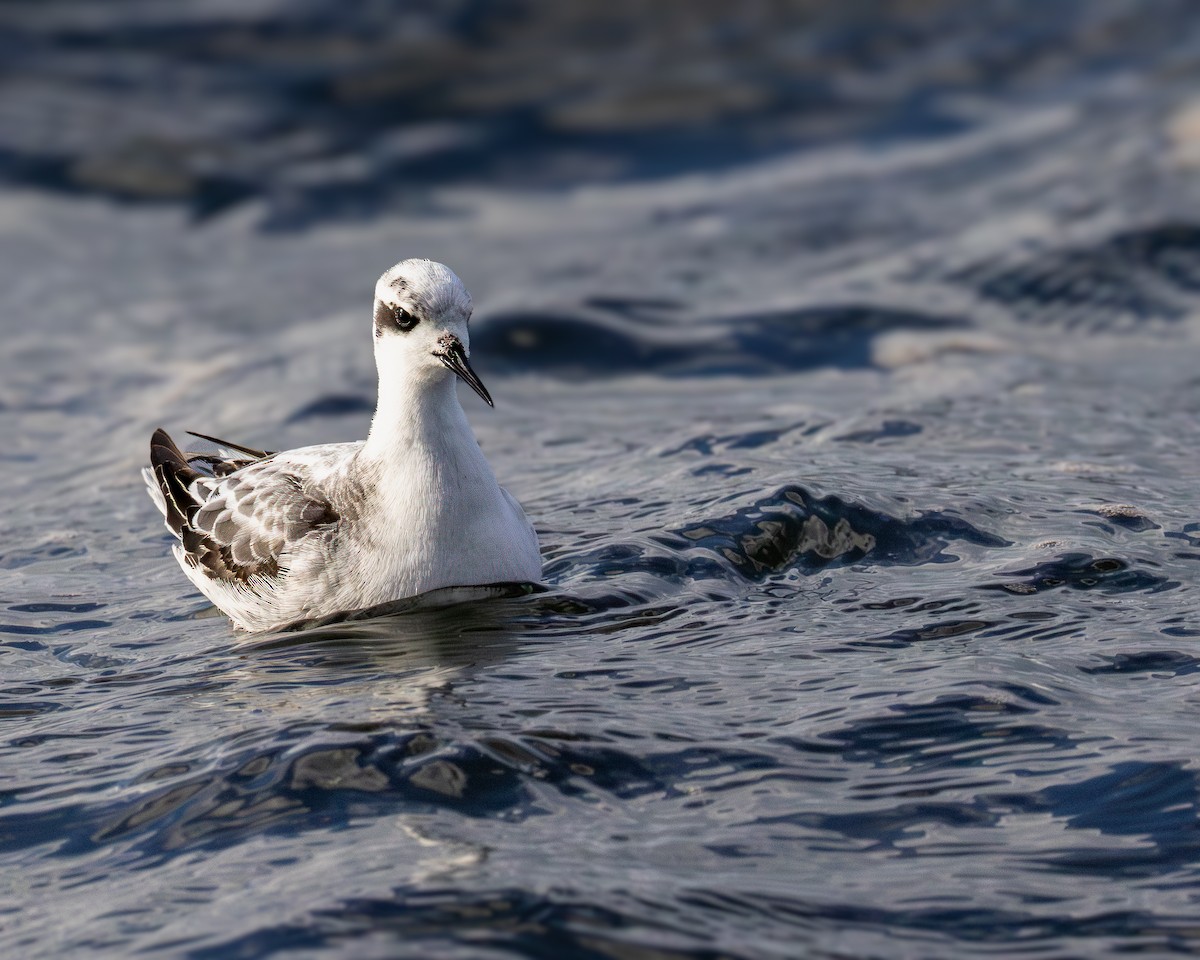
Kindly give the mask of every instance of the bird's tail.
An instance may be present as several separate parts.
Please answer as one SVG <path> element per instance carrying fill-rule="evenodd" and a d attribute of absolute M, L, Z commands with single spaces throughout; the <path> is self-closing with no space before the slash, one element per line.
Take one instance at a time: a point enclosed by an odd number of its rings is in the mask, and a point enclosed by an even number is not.
<path fill-rule="evenodd" d="M 152 499 L 163 515 L 167 528 L 177 537 L 182 538 L 183 531 L 200 505 L 189 490 L 189 486 L 204 475 L 190 465 L 186 456 L 162 428 L 158 428 L 151 437 L 150 452 L 151 468 L 143 468 L 142 474 Z"/>

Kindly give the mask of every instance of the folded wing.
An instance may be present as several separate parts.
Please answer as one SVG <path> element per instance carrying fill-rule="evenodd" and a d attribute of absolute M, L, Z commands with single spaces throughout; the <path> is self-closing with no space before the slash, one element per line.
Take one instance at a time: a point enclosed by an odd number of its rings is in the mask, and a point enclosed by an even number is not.
<path fill-rule="evenodd" d="M 184 562 L 210 579 L 257 589 L 269 585 L 286 573 L 287 557 L 305 538 L 338 522 L 338 513 L 319 495 L 305 488 L 304 478 L 286 465 L 275 462 L 266 452 L 234 447 L 251 456 L 246 460 L 184 454 L 161 427 L 151 439 L 151 493 L 164 515 L 167 526 L 180 540 Z M 212 467 L 213 475 L 206 474 L 193 465 L 201 461 Z"/>

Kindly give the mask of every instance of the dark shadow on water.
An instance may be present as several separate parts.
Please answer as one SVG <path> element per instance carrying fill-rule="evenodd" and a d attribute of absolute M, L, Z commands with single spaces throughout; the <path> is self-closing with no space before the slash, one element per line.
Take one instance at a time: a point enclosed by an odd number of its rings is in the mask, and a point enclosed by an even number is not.
<path fill-rule="evenodd" d="M 1168 650 L 1155 650 L 1142 652 L 1125 653 L 1102 657 L 1104 664 L 1100 666 L 1081 666 L 1077 668 L 1083 673 L 1093 675 L 1120 674 L 1152 674 L 1162 677 L 1181 677 L 1200 672 L 1200 658 L 1180 651 Z"/>
<path fill-rule="evenodd" d="M 373 626 L 366 629 L 364 637 L 387 629 L 378 622 L 386 618 L 430 614 L 445 614 L 453 619 L 464 612 L 469 613 L 485 609 L 488 601 L 521 597 L 543 592 L 545 588 L 539 584 L 523 583 L 511 583 L 464 587 L 444 588 L 370 607 L 338 613 L 312 620 L 299 621 L 270 631 L 271 635 L 298 635 L 308 639 L 323 639 L 327 637 L 356 636 L 361 632 L 349 628 L 369 622 L 374 622 Z M 246 645 L 261 647 L 275 642 L 269 636 L 261 642 Z"/>
<path fill-rule="evenodd" d="M 1029 814 L 1049 814 L 1063 821 L 1068 831 L 1081 830 L 1109 841 L 1072 845 L 1068 834 L 1059 846 L 1036 858 L 1047 868 L 1065 873 L 1128 879 L 1170 877 L 1183 870 L 1191 874 L 1200 852 L 1200 833 L 1196 827 L 1200 796 L 1195 773 L 1182 762 L 1148 761 L 1125 761 L 1108 768 L 1104 773 L 1081 780 L 1063 782 L 1031 794 L 996 794 L 988 800 L 999 808 Z"/>
<path fill-rule="evenodd" d="M 561 377 L 599 377 L 653 372 L 667 377 L 764 376 L 829 367 L 853 369 L 873 366 L 872 345 L 875 338 L 888 332 L 960 329 L 968 325 L 964 318 L 921 313 L 868 304 L 844 304 L 696 319 L 691 322 L 655 323 L 643 303 L 591 299 L 589 307 L 552 314 L 520 313 L 497 314 L 480 318 L 472 335 L 472 346 L 488 358 L 488 365 L 507 372 L 529 372 Z"/>
<path fill-rule="evenodd" d="M 1159 592 L 1176 588 L 1181 584 L 1166 576 L 1135 568 L 1128 561 L 1113 557 L 1097 557 L 1082 553 L 1069 553 L 1031 567 L 997 575 L 1005 578 L 1005 583 L 981 585 L 980 590 L 1003 591 L 1016 595 L 1033 595 L 1060 588 L 1084 591 L 1093 590 L 1106 594 L 1115 594 L 1140 591 Z"/>
<path fill-rule="evenodd" d="M 307 925 L 283 924 L 187 953 L 189 960 L 223 960 L 230 957 L 266 957 L 298 950 L 350 950 L 361 937 L 374 942 L 393 940 L 406 956 L 436 956 L 446 951 L 447 942 L 469 955 L 584 960 L 609 960 L 620 957 L 650 960 L 737 960 L 754 955 L 711 947 L 702 931 L 690 930 L 675 915 L 675 910 L 624 912 L 560 891 L 552 896 L 518 888 L 468 893 L 450 888 L 399 889 L 393 898 L 352 899 L 315 913 Z"/>
<path fill-rule="evenodd" d="M 328 394 L 304 405 L 289 415 L 283 423 L 288 424 L 325 417 L 336 417 L 357 414 L 372 414 L 376 411 L 374 398 L 356 394 Z"/>
<path fill-rule="evenodd" d="M 1056 752 L 1066 755 L 1074 749 L 1074 739 L 1066 732 L 1037 723 L 1037 711 L 1028 705 L 972 695 L 943 696 L 930 703 L 900 704 L 844 727 L 824 733 L 816 743 L 800 742 L 795 745 L 802 750 L 827 750 L 834 747 L 842 757 L 853 762 L 903 764 L 909 769 L 923 771 L 951 768 L 977 769 L 982 779 L 988 774 L 981 761 L 1002 754 L 1025 755 Z"/>
<path fill-rule="evenodd" d="M 375 945 L 392 940 L 403 955 L 435 955 L 449 943 L 464 954 L 544 958 L 680 960 L 741 960 L 765 954 L 747 941 L 790 945 L 790 955 L 846 958 L 851 953 L 811 949 L 809 939 L 822 932 L 837 932 L 839 940 L 858 934 L 870 938 L 884 931 L 900 931 L 912 955 L 951 956 L 954 949 L 976 944 L 1009 953 L 1040 952 L 1059 942 L 1083 938 L 1100 942 L 1126 942 L 1136 951 L 1191 954 L 1198 942 L 1194 924 L 1187 915 L 1164 916 L 1143 910 L 1114 910 L 1065 916 L 955 904 L 883 906 L 839 902 L 834 899 L 730 888 L 700 879 L 678 893 L 609 893 L 597 903 L 597 894 L 560 889 L 550 892 L 515 887 L 471 892 L 450 888 L 398 889 L 391 898 L 353 899 L 315 913 L 307 924 L 280 924 L 188 952 L 189 960 L 224 960 L 228 957 L 266 957 L 298 951 L 351 952 L 359 940 Z M 726 936 L 713 935 L 723 926 Z"/>
<path fill-rule="evenodd" d="M 953 274 L 952 280 L 973 287 L 986 299 L 1002 303 L 1015 317 L 1027 322 L 1091 331 L 1126 329 L 1154 320 L 1178 324 L 1194 314 L 1193 300 L 1200 289 L 1200 226 L 1187 222 L 1162 224 L 1119 232 L 1092 245 L 1039 253 L 1035 258 L 1015 263 L 984 262 Z"/>
<path fill-rule="evenodd" d="M 236 646 L 232 652 L 254 674 L 265 676 L 288 674 L 298 683 L 355 675 L 389 677 L 440 676 L 446 681 L 466 670 L 501 662 L 538 643 L 538 627 L 553 610 L 565 609 L 545 588 L 512 584 L 511 589 L 469 599 L 457 598 L 450 591 L 439 591 L 440 596 L 412 598 L 316 622 L 302 623 L 254 636 Z"/>

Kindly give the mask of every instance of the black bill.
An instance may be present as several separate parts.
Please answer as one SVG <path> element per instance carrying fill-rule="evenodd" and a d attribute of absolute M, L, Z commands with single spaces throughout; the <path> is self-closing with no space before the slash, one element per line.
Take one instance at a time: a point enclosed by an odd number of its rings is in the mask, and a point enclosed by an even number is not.
<path fill-rule="evenodd" d="M 494 403 L 488 391 L 481 380 L 473 370 L 470 365 L 461 343 L 457 338 L 447 338 L 442 341 L 441 348 L 435 355 L 451 370 L 474 390 L 489 406 L 494 407 Z"/>

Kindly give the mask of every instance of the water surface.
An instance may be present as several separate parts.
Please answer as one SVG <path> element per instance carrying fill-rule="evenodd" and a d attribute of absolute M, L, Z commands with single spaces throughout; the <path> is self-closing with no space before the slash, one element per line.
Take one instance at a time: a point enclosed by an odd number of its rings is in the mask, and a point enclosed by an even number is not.
<path fill-rule="evenodd" d="M 329 89 L 282 55 L 291 43 L 312 54 L 316 38 L 342 21 L 259 4 L 246 28 L 215 3 L 185 6 L 201 27 L 142 21 L 144 7 L 114 4 L 121 30 L 92 32 L 73 4 L 21 15 L 29 87 L 102 117 L 83 80 L 120 62 L 139 97 L 208 106 L 201 122 L 211 143 L 267 143 L 264 154 L 199 154 L 160 145 L 184 141 L 167 115 L 129 111 L 135 133 L 157 130 L 161 152 L 192 178 L 132 198 L 91 156 L 94 139 L 38 141 L 32 126 L 9 125 L 6 185 L 0 190 L 0 949 L 8 957 L 1032 957 L 1195 951 L 1200 770 L 1196 765 L 1200 207 L 1192 102 L 1200 46 L 1179 4 L 1057 4 L 1011 31 L 1007 5 L 929 4 L 929 20 L 881 54 L 871 23 L 816 22 L 809 32 L 778 34 L 823 50 L 835 67 L 820 95 L 789 73 L 789 94 L 733 112 L 698 94 L 693 150 L 665 135 L 599 127 L 597 101 L 543 101 L 509 89 L 490 125 L 443 106 L 454 155 L 475 160 L 412 169 L 380 150 L 390 87 L 374 113 L 315 110 Z M 451 264 L 473 290 L 473 363 L 497 398 L 493 413 L 465 392 L 463 403 L 500 478 L 526 505 L 544 543 L 547 593 L 238 641 L 225 620 L 193 592 L 168 556 L 169 539 L 139 482 L 150 430 L 191 428 L 270 448 L 364 436 L 373 403 L 369 291 L 393 261 L 422 254 Z M 217 51 L 275 79 L 238 93 L 206 71 Z M 470 46 L 475 20 L 430 14 L 434 35 Z M 729 123 L 744 145 L 719 155 L 695 144 Z M 286 139 L 299 115 L 326 140 Z"/>

